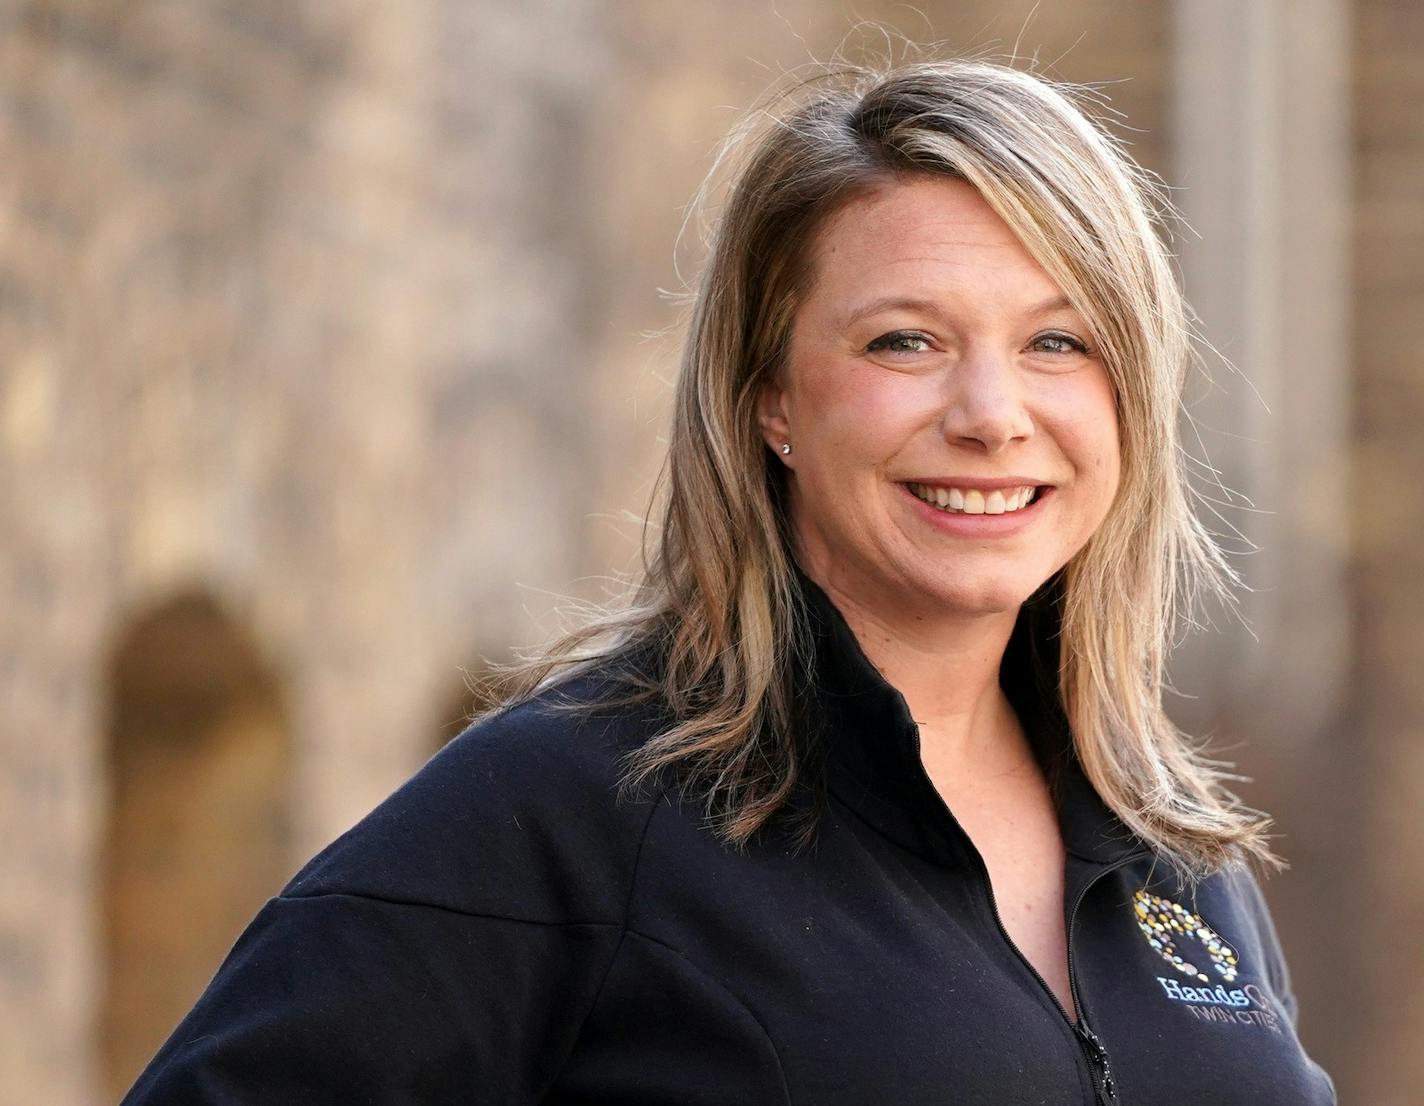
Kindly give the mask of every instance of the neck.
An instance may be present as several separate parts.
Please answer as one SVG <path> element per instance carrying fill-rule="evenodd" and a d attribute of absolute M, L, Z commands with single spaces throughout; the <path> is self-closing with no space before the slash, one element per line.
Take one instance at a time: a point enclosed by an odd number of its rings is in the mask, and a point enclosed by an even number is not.
<path fill-rule="evenodd" d="M 937 618 L 901 603 L 878 603 L 836 580 L 836 575 L 810 563 L 804 569 L 838 608 L 872 666 L 902 695 L 921 732 L 922 751 L 927 766 L 1014 764 L 1024 759 L 1025 746 L 1018 720 L 999 683 L 999 670 L 1018 611 L 970 615 L 950 611 Z"/>

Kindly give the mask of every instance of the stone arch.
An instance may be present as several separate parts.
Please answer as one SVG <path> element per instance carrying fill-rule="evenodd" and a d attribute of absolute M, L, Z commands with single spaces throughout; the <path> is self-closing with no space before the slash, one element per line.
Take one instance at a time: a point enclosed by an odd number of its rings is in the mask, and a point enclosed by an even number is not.
<path fill-rule="evenodd" d="M 119 631 L 110 654 L 108 673 L 108 805 L 102 892 L 105 986 L 99 1021 L 100 1048 L 110 1101 L 118 1099 L 201 992 L 247 922 L 287 876 L 290 835 L 287 796 L 291 736 L 279 681 L 252 637 L 209 593 L 194 589 L 135 614 Z"/>

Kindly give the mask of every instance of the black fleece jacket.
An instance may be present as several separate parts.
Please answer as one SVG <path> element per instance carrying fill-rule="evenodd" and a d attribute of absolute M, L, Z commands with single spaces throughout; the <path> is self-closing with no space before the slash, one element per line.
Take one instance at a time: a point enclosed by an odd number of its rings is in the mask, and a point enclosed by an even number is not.
<path fill-rule="evenodd" d="M 811 795 L 823 805 L 815 849 L 796 851 L 770 828 L 743 854 L 722 845 L 704 825 L 700 805 L 669 785 L 617 802 L 618 758 L 667 723 L 656 707 L 606 709 L 607 682 L 585 675 L 562 690 L 582 710 L 555 709 L 550 694 L 469 727 L 372 813 L 310 861 L 249 925 L 200 999 L 124 1100 L 130 1106 L 188 1103 L 799 1104 L 806 1106 L 1123 1103 L 1312 1106 L 1336 1101 L 1329 1077 L 1301 1050 L 1287 968 L 1258 885 L 1247 870 L 1226 870 L 1187 889 L 1106 808 L 1079 768 L 1045 672 L 1047 641 L 1025 609 L 1005 660 L 1003 682 L 1051 782 L 1067 852 L 1065 908 L 1077 1026 L 1001 927 L 983 860 L 927 777 L 905 701 L 868 662 L 834 605 L 803 576 L 816 641 L 809 690 L 821 763 Z"/>

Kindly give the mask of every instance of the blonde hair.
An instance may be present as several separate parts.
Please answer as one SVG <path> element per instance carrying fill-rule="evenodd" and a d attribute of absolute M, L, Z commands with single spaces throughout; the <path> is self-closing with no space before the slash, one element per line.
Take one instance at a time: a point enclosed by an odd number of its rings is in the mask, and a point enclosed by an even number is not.
<path fill-rule="evenodd" d="M 1162 189 L 1082 107 L 1083 90 L 981 59 L 912 62 L 882 70 L 841 65 L 802 85 L 733 133 L 718 160 L 740 162 L 695 294 L 676 392 L 660 521 L 631 599 L 504 674 L 503 702 L 518 702 L 578 671 L 622 672 L 632 700 L 656 697 L 669 711 L 669 725 L 629 755 L 624 783 L 632 786 L 667 768 L 705 800 L 707 816 L 722 840 L 739 848 L 788 801 L 811 756 L 797 700 L 806 680 L 807 648 L 783 503 L 783 467 L 773 462 L 756 425 L 759 386 L 781 365 L 798 301 L 807 286 L 810 244 L 829 214 L 876 183 L 913 174 L 951 175 L 974 186 L 1089 322 L 1117 395 L 1122 459 L 1120 491 L 1102 526 L 1054 579 L 1053 604 L 1060 625 L 1058 687 L 1081 764 L 1102 798 L 1127 826 L 1186 876 L 1199 877 L 1245 857 L 1278 864 L 1265 841 L 1269 818 L 1244 806 L 1222 785 L 1230 776 L 1172 723 L 1162 707 L 1164 661 L 1180 618 L 1202 591 L 1228 598 L 1235 576 L 1192 511 L 1177 428 L 1181 391 L 1191 352 L 1186 311 L 1160 231 L 1169 206 Z M 644 645 L 659 658 L 653 674 L 640 679 L 627 658 Z M 814 817 L 802 825 L 800 843 L 814 835 Z"/>

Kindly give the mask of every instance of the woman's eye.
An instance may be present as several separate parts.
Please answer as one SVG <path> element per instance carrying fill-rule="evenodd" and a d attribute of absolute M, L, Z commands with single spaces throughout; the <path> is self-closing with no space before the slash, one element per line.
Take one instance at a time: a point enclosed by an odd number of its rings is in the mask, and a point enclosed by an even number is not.
<path fill-rule="evenodd" d="M 1086 344 L 1071 335 L 1060 333 L 1050 333 L 1036 337 L 1031 344 L 1035 349 L 1044 352 L 1060 354 L 1067 353 L 1087 354 L 1088 350 Z"/>
<path fill-rule="evenodd" d="M 872 341 L 867 348 L 867 352 L 916 353 L 928 351 L 931 347 L 931 340 L 921 333 L 909 331 L 899 331 L 884 335 Z"/>

